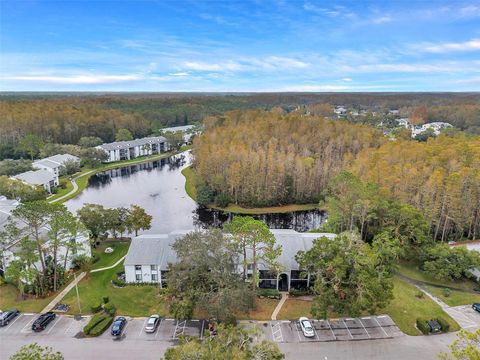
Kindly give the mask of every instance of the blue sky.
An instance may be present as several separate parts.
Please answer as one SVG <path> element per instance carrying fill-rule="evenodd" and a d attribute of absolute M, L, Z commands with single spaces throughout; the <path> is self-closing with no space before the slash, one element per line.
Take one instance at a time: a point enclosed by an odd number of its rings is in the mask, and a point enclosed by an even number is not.
<path fill-rule="evenodd" d="M 17 91 L 320 91 L 480 91 L 480 1 L 350 1 L 344 2 L 312 1 L 185 1 L 64 1 L 57 2 L 37 1 L 0 1 L 0 90 Z"/>

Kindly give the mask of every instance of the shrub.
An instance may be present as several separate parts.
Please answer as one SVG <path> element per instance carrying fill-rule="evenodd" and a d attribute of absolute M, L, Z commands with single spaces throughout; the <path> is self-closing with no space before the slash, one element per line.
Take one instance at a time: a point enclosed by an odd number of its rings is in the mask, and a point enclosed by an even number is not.
<path fill-rule="evenodd" d="M 104 311 L 111 316 L 114 316 L 116 311 L 116 308 L 112 303 L 108 303 L 104 305 Z"/>
<path fill-rule="evenodd" d="M 450 328 L 450 324 L 444 319 L 443 318 L 439 318 L 437 319 L 436 319 L 440 325 L 443 332 L 448 332 Z"/>
<path fill-rule="evenodd" d="M 191 301 L 185 300 L 179 300 L 172 302 L 170 305 L 170 311 L 172 315 L 173 315 L 175 319 L 191 319 L 193 316 L 194 306 Z"/>
<path fill-rule="evenodd" d="M 293 296 L 303 296 L 312 295 L 312 293 L 311 289 L 291 289 L 289 292 L 290 295 Z"/>
<path fill-rule="evenodd" d="M 91 309 L 92 313 L 97 313 L 102 310 L 102 303 L 100 302 L 96 303 L 94 304 L 96 305 L 91 306 Z"/>
<path fill-rule="evenodd" d="M 112 284 L 118 287 L 122 287 L 126 286 L 126 282 L 122 280 L 115 277 L 115 278 L 112 279 Z"/>
<path fill-rule="evenodd" d="M 424 335 L 428 335 L 430 332 L 430 327 L 428 324 L 427 320 L 426 320 L 418 318 L 416 320 L 416 325 L 419 331 L 420 330 Z"/>
<path fill-rule="evenodd" d="M 107 330 L 113 321 L 114 317 L 112 316 L 107 316 L 93 328 L 90 331 L 88 335 L 92 337 L 95 337 L 100 335 L 106 330 Z"/>
<path fill-rule="evenodd" d="M 202 185 L 197 186 L 197 202 L 201 205 L 207 205 L 213 202 L 214 198 L 214 193 L 212 189 L 206 185 L 204 184 L 200 184 Z"/>
<path fill-rule="evenodd" d="M 215 197 L 215 205 L 220 207 L 224 208 L 228 206 L 230 202 L 230 198 L 227 194 L 221 193 Z"/>
<path fill-rule="evenodd" d="M 424 298 L 424 292 L 420 290 L 418 290 L 415 295 L 417 298 L 422 299 Z"/>
<path fill-rule="evenodd" d="M 262 297 L 264 297 L 274 299 L 280 299 L 281 297 L 281 295 L 279 291 L 275 289 L 263 289 L 259 288 L 256 292 L 257 296 Z"/>
<path fill-rule="evenodd" d="M 447 297 L 449 297 L 451 293 L 451 290 L 448 288 L 444 288 L 442 291 L 444 296 Z"/>
<path fill-rule="evenodd" d="M 83 331 L 85 335 L 89 335 L 90 332 L 95 326 L 109 316 L 103 313 L 102 314 L 98 314 L 93 316 L 84 328 Z"/>
<path fill-rule="evenodd" d="M 106 304 L 109 302 L 109 297 L 108 296 L 104 296 L 103 299 L 103 303 Z"/>

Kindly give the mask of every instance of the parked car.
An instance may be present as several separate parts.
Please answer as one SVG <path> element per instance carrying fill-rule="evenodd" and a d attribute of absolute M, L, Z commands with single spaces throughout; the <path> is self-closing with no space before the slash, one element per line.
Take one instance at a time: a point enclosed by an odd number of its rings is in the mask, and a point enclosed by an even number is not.
<path fill-rule="evenodd" d="M 441 332 L 442 329 L 440 323 L 436 320 L 430 320 L 429 319 L 428 324 L 430 328 L 430 332 L 433 333 L 437 333 Z"/>
<path fill-rule="evenodd" d="M 476 311 L 480 313 L 480 303 L 474 303 L 473 305 L 472 303 L 472 308 Z"/>
<path fill-rule="evenodd" d="M 301 317 L 299 320 L 300 326 L 303 333 L 305 337 L 314 337 L 315 335 L 314 330 L 309 320 L 305 317 Z"/>
<path fill-rule="evenodd" d="M 160 316 L 156 314 L 149 316 L 149 318 L 145 326 L 145 332 L 148 333 L 154 333 L 158 327 L 160 323 Z"/>
<path fill-rule="evenodd" d="M 127 323 L 127 322 L 126 318 L 122 317 L 119 317 L 113 322 L 111 330 L 111 335 L 116 337 L 121 336 L 124 329 Z"/>
<path fill-rule="evenodd" d="M 16 309 L 10 309 L 0 314 L 0 326 L 5 326 L 9 324 L 9 322 L 19 314 L 19 311 Z"/>
<path fill-rule="evenodd" d="M 38 332 L 44 330 L 50 322 L 54 320 L 56 316 L 56 314 L 52 312 L 48 312 L 43 314 L 42 314 L 36 319 L 32 325 L 32 330 L 36 332 Z"/>

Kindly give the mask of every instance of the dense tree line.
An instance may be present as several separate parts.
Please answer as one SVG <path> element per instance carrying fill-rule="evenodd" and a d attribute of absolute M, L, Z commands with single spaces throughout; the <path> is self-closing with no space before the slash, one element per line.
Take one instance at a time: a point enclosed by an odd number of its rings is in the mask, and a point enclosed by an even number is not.
<path fill-rule="evenodd" d="M 205 118 L 205 132 L 194 140 L 193 149 L 195 157 L 194 170 L 201 180 L 200 189 L 206 187 L 223 202 L 230 201 L 241 205 L 264 206 L 296 202 L 300 203 L 318 202 L 322 191 L 333 177 L 353 158 L 363 149 L 379 146 L 385 140 L 380 132 L 366 126 L 326 120 L 319 117 L 305 116 L 295 113 L 280 116 L 277 112 L 257 111 L 233 111 L 219 117 Z"/>
<path fill-rule="evenodd" d="M 443 135 L 437 138 L 430 139 L 426 142 L 402 141 L 390 141 L 377 148 L 371 148 L 360 153 L 352 166 L 353 173 L 358 176 L 360 180 L 375 185 L 379 192 L 404 204 L 408 204 L 419 210 L 425 217 L 432 232 L 433 238 L 444 241 L 448 239 L 471 238 L 477 238 L 480 233 L 480 137 L 470 137 L 460 134 L 453 136 Z"/>
<path fill-rule="evenodd" d="M 406 93 L 350 94 L 277 93 L 255 94 L 197 94 L 163 94 L 89 95 L 69 93 L 59 94 L 3 94 L 0 99 L 0 159 L 13 157 L 14 147 L 25 135 L 32 133 L 44 141 L 68 144 L 78 144 L 81 137 L 98 137 L 104 142 L 114 141 L 116 132 L 125 127 L 136 137 L 145 136 L 164 127 L 189 124 L 202 121 L 204 117 L 211 115 L 219 115 L 227 111 L 238 109 L 269 109 L 274 108 L 291 113 L 305 105 L 310 113 L 323 116 L 331 115 L 332 106 L 342 105 L 347 107 L 385 113 L 390 109 L 401 109 L 403 114 L 410 115 L 412 109 L 426 107 L 427 121 L 445 121 L 462 130 L 478 134 L 480 125 L 479 107 L 480 97 L 475 93 L 413 94 Z"/>

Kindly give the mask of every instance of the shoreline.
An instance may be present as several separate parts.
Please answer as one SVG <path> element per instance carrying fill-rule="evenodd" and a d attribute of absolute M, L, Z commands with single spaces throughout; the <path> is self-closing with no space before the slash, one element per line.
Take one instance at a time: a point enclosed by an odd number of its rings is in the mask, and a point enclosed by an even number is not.
<path fill-rule="evenodd" d="M 239 205 L 231 204 L 224 208 L 216 206 L 212 204 L 207 205 L 208 208 L 218 210 L 229 213 L 242 214 L 248 214 L 252 215 L 274 213 L 286 213 L 299 211 L 322 210 L 317 204 L 312 203 L 310 204 L 290 204 L 265 207 L 257 207 L 247 208 Z M 185 189 L 188 195 L 192 200 L 196 201 L 196 189 L 194 183 L 194 175 L 190 165 L 182 170 L 181 172 L 185 179 Z"/>

